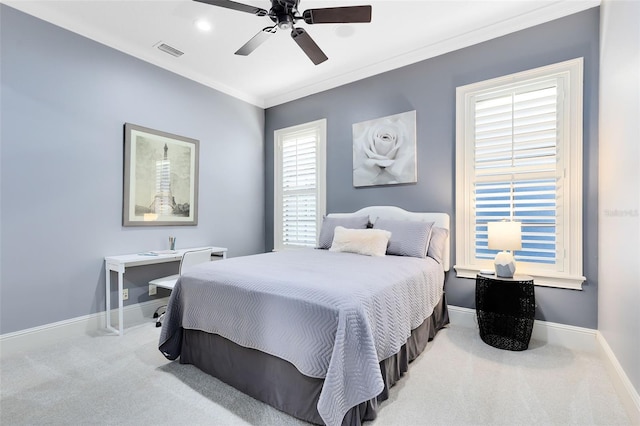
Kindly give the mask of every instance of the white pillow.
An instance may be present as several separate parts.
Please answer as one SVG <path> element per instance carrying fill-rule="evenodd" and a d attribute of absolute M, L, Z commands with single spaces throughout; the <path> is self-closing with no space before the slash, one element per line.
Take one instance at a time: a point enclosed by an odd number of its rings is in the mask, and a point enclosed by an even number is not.
<path fill-rule="evenodd" d="M 391 236 L 391 232 L 378 229 L 348 229 L 341 226 L 336 226 L 334 230 L 334 236 L 330 251 L 347 252 L 371 256 L 385 256 L 387 245 Z"/>

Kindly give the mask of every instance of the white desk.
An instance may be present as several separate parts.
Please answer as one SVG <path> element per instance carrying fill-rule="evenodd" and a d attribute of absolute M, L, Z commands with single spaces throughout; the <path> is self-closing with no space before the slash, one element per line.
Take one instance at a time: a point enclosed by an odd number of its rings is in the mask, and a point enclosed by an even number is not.
<path fill-rule="evenodd" d="M 208 247 L 188 248 L 178 250 L 174 253 L 169 254 L 147 255 L 138 253 L 105 257 L 106 279 L 106 328 L 122 336 L 124 332 L 123 315 L 123 276 L 127 267 L 156 264 L 177 261 L 181 260 L 183 253 L 187 251 L 206 248 L 212 248 L 212 255 L 225 258 L 227 254 L 227 248 L 206 246 Z M 118 272 L 118 330 L 111 325 L 111 271 Z"/>

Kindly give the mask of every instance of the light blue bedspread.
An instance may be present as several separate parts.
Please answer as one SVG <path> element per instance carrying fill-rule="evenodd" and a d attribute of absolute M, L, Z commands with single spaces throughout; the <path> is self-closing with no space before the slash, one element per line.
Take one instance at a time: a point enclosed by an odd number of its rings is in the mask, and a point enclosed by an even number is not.
<path fill-rule="evenodd" d="M 440 264 L 429 258 L 423 259 L 396 256 L 374 257 L 312 249 L 302 249 L 240 257 L 199 265 L 181 277 L 171 295 L 160 338 L 160 349 L 170 360 L 180 356 L 180 327 L 218 334 L 242 346 L 257 349 L 291 362 L 303 375 L 325 379 L 318 404 L 318 412 L 328 426 L 340 425 L 345 414 L 351 407 L 376 397 L 384 388 L 379 362 L 398 352 L 413 330 L 430 316 L 443 294 L 444 272 Z"/>

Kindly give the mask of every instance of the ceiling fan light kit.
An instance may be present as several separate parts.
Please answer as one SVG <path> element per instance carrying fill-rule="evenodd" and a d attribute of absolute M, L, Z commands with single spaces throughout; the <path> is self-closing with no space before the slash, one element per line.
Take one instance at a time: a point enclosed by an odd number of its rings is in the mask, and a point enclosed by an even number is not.
<path fill-rule="evenodd" d="M 264 9 L 228 0 L 193 0 L 198 2 L 252 14 L 260 17 L 267 16 L 276 24 L 260 31 L 239 49 L 234 53 L 238 55 L 247 56 L 274 34 L 278 28 L 282 30 L 291 30 L 291 37 L 316 66 L 329 58 L 325 54 L 305 30 L 294 26 L 298 20 L 302 20 L 307 24 L 364 23 L 371 22 L 371 6 L 354 6 L 311 9 L 305 10 L 301 16 L 298 10 L 299 0 L 271 0 L 271 9 L 268 11 Z"/>

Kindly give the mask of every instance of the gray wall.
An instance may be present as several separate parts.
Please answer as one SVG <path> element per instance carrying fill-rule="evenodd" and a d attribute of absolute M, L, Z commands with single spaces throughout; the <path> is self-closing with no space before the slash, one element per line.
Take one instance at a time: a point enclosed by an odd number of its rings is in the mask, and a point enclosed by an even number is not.
<path fill-rule="evenodd" d="M 449 213 L 455 224 L 455 88 L 459 86 L 578 57 L 585 57 L 584 111 L 584 273 L 587 278 L 583 291 L 536 287 L 537 319 L 596 329 L 597 325 L 597 234 L 598 76 L 599 9 L 595 8 L 580 13 L 343 86 L 288 103 L 267 109 L 265 133 L 266 181 L 266 241 L 268 250 L 273 246 L 273 132 L 278 129 L 327 117 L 327 212 L 350 212 L 368 205 L 395 205 L 413 211 L 441 211 Z M 368 188 L 353 188 L 352 183 L 352 123 L 408 111 L 417 110 L 418 159 L 418 184 Z M 475 308 L 473 280 L 456 278 L 453 269 L 447 276 L 446 288 L 449 304 L 471 308 Z M 455 228 L 452 249 L 455 255 Z"/>
<path fill-rule="evenodd" d="M 104 256 L 167 248 L 169 234 L 177 237 L 178 248 L 210 244 L 228 247 L 231 256 L 264 252 L 264 110 L 256 107 L 0 4 L 1 76 L 1 240 L 0 333 L 6 333 L 103 311 L 105 302 L 104 287 L 105 277 Z M 200 140 L 199 225 L 192 227 L 125 228 L 121 227 L 123 164 L 123 125 L 125 121 Z M 174 265 L 136 267 L 126 274 L 125 286 L 130 288 L 130 304 L 148 300 L 146 283 L 149 279 L 175 270 Z"/>

